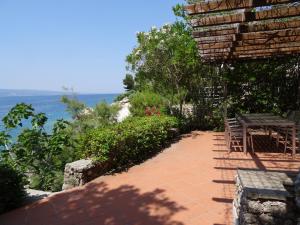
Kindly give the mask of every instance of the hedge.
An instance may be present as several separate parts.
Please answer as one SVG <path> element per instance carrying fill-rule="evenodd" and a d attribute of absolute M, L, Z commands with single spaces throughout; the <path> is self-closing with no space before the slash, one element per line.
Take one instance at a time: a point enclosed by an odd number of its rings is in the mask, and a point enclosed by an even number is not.
<path fill-rule="evenodd" d="M 92 158 L 97 162 L 102 163 L 108 169 L 114 169 L 125 166 L 134 164 L 143 160 L 157 152 L 172 138 L 173 133 L 171 132 L 171 128 L 178 128 L 178 121 L 174 117 L 162 116 L 151 116 L 149 117 L 133 117 L 112 127 L 100 129 L 94 129 L 85 136 L 83 140 L 83 145 L 85 157 Z"/>

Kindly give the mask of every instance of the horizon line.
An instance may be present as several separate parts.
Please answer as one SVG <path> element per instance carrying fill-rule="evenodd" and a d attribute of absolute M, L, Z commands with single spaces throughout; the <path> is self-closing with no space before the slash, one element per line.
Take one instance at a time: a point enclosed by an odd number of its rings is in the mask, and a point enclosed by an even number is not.
<path fill-rule="evenodd" d="M 124 91 L 114 92 L 93 92 L 77 91 L 59 90 L 61 91 L 56 90 L 42 89 L 29 89 L 23 88 L 25 89 L 13 88 L 1 88 L 0 86 L 0 91 L 28 91 L 41 92 L 45 92 L 62 93 L 60 94 L 66 93 L 70 93 L 74 92 L 76 94 L 120 94 L 125 92 L 125 89 Z"/>

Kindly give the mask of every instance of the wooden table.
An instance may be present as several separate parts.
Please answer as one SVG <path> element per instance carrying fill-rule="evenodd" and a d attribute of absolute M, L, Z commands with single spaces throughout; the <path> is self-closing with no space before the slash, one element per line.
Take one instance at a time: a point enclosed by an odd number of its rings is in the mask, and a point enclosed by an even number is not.
<path fill-rule="evenodd" d="M 238 115 L 236 116 L 242 125 L 243 129 L 243 149 L 246 154 L 247 152 L 247 129 L 250 127 L 263 127 L 267 126 L 278 127 L 292 128 L 292 154 L 295 155 L 296 153 L 296 125 L 294 121 L 291 121 L 282 117 L 271 114 L 267 113 L 269 114 L 246 114 Z"/>

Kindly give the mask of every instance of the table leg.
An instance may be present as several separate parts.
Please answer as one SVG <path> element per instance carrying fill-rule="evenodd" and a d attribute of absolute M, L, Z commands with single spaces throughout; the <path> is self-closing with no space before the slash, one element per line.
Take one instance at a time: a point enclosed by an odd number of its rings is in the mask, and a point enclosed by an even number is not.
<path fill-rule="evenodd" d="M 269 127 L 268 126 L 269 132 L 269 139 L 272 140 L 272 129 Z"/>
<path fill-rule="evenodd" d="M 296 153 L 296 128 L 297 127 L 293 126 L 292 133 L 292 153 L 294 157 Z"/>
<path fill-rule="evenodd" d="M 247 153 L 247 128 L 244 124 L 243 129 L 243 147 L 244 153 Z"/>

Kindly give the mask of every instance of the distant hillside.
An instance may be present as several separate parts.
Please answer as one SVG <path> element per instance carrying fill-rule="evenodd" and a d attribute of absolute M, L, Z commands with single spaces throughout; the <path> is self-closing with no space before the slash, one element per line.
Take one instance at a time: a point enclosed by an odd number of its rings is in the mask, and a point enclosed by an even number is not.
<path fill-rule="evenodd" d="M 18 96 L 42 96 L 57 95 L 61 95 L 65 92 L 50 91 L 32 90 L 24 90 L 6 89 L 0 89 L 0 97 Z"/>

